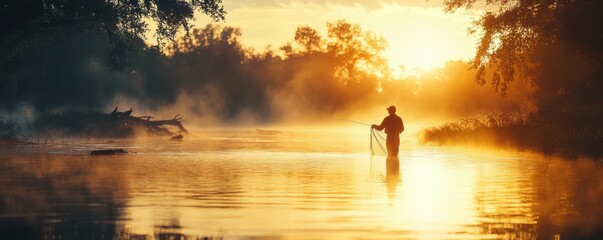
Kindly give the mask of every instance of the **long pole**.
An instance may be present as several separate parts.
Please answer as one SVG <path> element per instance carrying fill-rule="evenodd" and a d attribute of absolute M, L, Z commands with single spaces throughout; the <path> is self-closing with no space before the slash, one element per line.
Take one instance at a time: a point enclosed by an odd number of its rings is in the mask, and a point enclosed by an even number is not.
<path fill-rule="evenodd" d="M 350 120 L 343 120 L 346 121 L 351 122 L 364 125 L 369 126 L 371 126 L 371 124 L 361 122 Z"/>

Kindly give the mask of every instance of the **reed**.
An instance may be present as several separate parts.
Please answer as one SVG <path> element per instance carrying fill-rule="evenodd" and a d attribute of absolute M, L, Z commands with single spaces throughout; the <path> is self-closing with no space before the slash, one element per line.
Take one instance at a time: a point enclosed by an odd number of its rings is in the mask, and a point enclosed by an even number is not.
<path fill-rule="evenodd" d="M 421 142 L 444 145 L 459 144 L 484 145 L 492 145 L 515 148 L 519 150 L 531 150 L 549 155 L 561 155 L 568 158 L 586 157 L 596 159 L 603 157 L 603 149 L 600 123 L 587 124 L 582 121 L 577 125 L 575 119 L 558 118 L 553 120 L 549 118 L 542 118 L 535 115 L 527 115 L 503 113 L 504 114 L 486 114 L 479 116 L 466 118 L 458 122 L 452 122 L 423 130 Z"/>

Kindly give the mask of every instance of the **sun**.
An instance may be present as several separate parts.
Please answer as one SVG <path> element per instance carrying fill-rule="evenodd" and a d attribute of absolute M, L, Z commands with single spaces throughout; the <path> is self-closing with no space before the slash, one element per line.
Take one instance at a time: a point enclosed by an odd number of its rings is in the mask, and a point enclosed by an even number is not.
<path fill-rule="evenodd" d="M 413 72 L 430 70 L 434 68 L 441 67 L 448 61 L 452 60 L 457 53 L 460 44 L 457 39 L 451 38 L 451 34 L 447 31 L 442 29 L 438 26 L 434 26 L 418 24 L 407 29 L 404 33 L 392 34 L 395 40 L 390 45 L 390 49 L 386 52 L 386 56 L 391 63 L 401 63 L 407 71 L 413 71 Z"/>
<path fill-rule="evenodd" d="M 426 9 L 418 8 L 410 8 L 403 14 L 396 14 L 389 17 L 390 21 L 381 25 L 377 24 L 371 25 L 374 30 L 385 38 L 389 43 L 389 47 L 384 53 L 385 57 L 389 60 L 390 66 L 398 69 L 401 65 L 405 75 L 429 71 L 435 68 L 442 67 L 449 61 L 464 60 L 468 60 L 472 58 L 474 54 L 478 36 L 468 34 L 467 30 L 471 25 L 476 16 L 472 13 L 459 13 L 451 14 L 443 12 L 443 10 L 435 8 Z"/>

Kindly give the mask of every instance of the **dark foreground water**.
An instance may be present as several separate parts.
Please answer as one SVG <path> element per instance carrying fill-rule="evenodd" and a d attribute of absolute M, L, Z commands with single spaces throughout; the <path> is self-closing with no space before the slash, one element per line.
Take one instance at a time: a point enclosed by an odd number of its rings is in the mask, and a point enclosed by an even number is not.
<path fill-rule="evenodd" d="M 202 131 L 179 142 L 161 139 L 138 141 L 101 143 L 88 140 L 77 143 L 69 141 L 39 146 L 0 146 L 0 239 L 186 239 L 209 238 L 244 239 L 535 239 L 603 239 L 603 163 L 591 160 L 565 160 L 524 153 L 455 148 L 425 147 L 403 143 L 399 160 L 388 160 L 383 156 L 370 157 L 368 147 L 368 132 L 330 131 L 305 132 L 300 130 L 279 132 L 238 131 Z M 116 156 L 89 156 L 90 149 L 121 147 L 136 153 Z"/>

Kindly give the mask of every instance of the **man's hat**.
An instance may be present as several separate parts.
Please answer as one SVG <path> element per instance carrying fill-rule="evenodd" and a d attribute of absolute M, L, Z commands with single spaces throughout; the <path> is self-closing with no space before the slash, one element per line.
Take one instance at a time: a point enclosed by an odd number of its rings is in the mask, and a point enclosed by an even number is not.
<path fill-rule="evenodd" d="M 389 110 L 391 109 L 395 111 L 396 109 L 397 108 L 393 105 L 390 106 L 386 109 Z"/>

